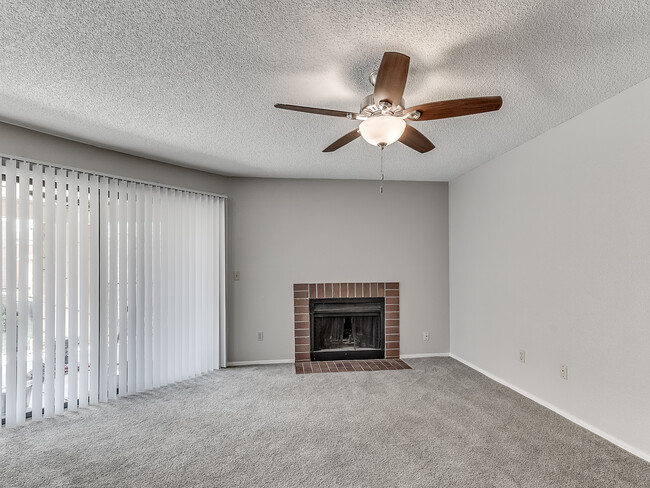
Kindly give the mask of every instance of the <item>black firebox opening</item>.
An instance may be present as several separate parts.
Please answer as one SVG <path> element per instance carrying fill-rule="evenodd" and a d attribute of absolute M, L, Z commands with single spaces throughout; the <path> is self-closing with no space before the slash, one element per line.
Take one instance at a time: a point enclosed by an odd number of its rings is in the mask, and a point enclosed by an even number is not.
<path fill-rule="evenodd" d="M 311 355 L 311 361 L 351 359 L 377 359 L 385 357 L 384 334 L 384 298 L 348 298 L 344 299 L 336 298 L 310 299 Z"/>

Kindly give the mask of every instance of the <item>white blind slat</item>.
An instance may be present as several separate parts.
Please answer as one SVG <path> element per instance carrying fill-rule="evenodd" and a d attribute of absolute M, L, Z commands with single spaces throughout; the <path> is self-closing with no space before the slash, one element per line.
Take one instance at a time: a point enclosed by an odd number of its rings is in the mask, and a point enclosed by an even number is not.
<path fill-rule="evenodd" d="M 33 255 L 32 268 L 32 309 L 33 319 L 32 368 L 32 419 L 37 420 L 43 418 L 43 168 L 36 166 L 33 177 L 32 228 L 32 251 Z"/>
<path fill-rule="evenodd" d="M 33 337 L 32 384 L 32 419 L 37 420 L 42 419 L 43 399 L 43 269 L 43 179 L 43 174 L 41 166 L 36 166 L 32 175 L 33 183 L 32 222 L 32 246 L 33 250 L 32 273 L 32 298 L 33 320 Z"/>
<path fill-rule="evenodd" d="M 181 256 L 183 260 L 183 266 L 182 270 L 183 274 L 183 296 L 181 304 L 182 309 L 181 322 L 180 326 L 187 332 L 181 336 L 183 350 L 182 365 L 182 379 L 190 378 L 190 330 L 189 326 L 190 290 L 190 243 L 189 239 L 182 238 L 181 241 Z M 189 235 L 190 231 L 190 220 L 189 215 L 190 209 L 188 193 L 182 193 L 182 205 L 183 213 L 181 216 L 183 223 L 183 237 Z"/>
<path fill-rule="evenodd" d="M 90 338 L 89 359 L 89 404 L 97 404 L 99 400 L 99 374 L 100 362 L 99 358 L 100 348 L 100 291 L 100 255 L 99 234 L 100 230 L 99 215 L 100 208 L 99 183 L 98 177 L 92 175 L 90 180 L 89 216 L 90 222 L 90 246 L 89 250 L 90 258 L 89 264 L 90 268 L 90 303 L 89 334 Z"/>
<path fill-rule="evenodd" d="M 214 230 L 214 222 L 213 199 L 208 199 L 206 206 L 206 225 L 208 248 L 206 255 L 206 268 L 208 283 L 206 291 L 206 302 L 207 306 L 209 334 L 208 338 L 210 354 L 208 356 L 208 368 L 210 371 L 216 368 L 214 359 L 216 351 L 218 351 L 218 345 L 215 338 L 216 334 L 215 330 L 214 309 L 215 297 L 210 294 L 215 290 L 214 281 L 214 255 L 216 250 L 214 244 L 213 234 Z"/>
<path fill-rule="evenodd" d="M 176 191 L 170 189 L 169 194 L 168 236 L 169 244 L 169 271 L 168 294 L 168 311 L 169 319 L 168 326 L 169 380 L 171 383 L 179 380 L 179 359 L 180 355 L 178 329 L 177 305 L 180 289 L 178 270 L 179 253 L 177 245 L 178 223 L 176 216 L 178 203 L 177 198 Z"/>
<path fill-rule="evenodd" d="M 78 395 L 80 408 L 88 405 L 88 395 L 89 391 L 88 384 L 89 346 L 89 294 L 90 290 L 89 285 L 89 254 L 88 231 L 89 223 L 88 182 L 87 177 L 83 176 L 79 187 L 79 305 L 79 380 L 78 378 L 79 390 Z"/>
<path fill-rule="evenodd" d="M 152 290 L 151 282 L 152 272 L 152 246 L 151 241 L 152 235 L 151 194 L 151 187 L 147 185 L 144 189 L 145 202 L 144 215 L 144 232 L 143 236 L 144 252 L 144 323 L 144 361 L 145 389 L 151 389 L 153 384 L 152 363 Z"/>
<path fill-rule="evenodd" d="M 191 378 L 196 375 L 196 363 L 199 358 L 196 340 L 196 328 L 197 324 L 196 315 L 197 304 L 196 283 L 196 251 L 197 231 L 195 223 L 196 221 L 196 208 L 195 195 L 188 195 L 188 209 L 187 218 L 189 227 L 189 231 L 186 235 L 189 244 L 187 259 L 188 257 L 188 310 L 187 308 L 189 320 L 188 326 L 189 332 L 188 373 Z"/>
<path fill-rule="evenodd" d="M 4 229 L 6 201 L 6 177 L 4 181 L 0 181 L 2 193 L 0 196 L 0 253 L 5 246 L 4 241 L 5 229 Z M 0 412 L 5 412 L 6 406 L 5 402 L 6 396 L 1 394 L 2 391 L 6 391 L 6 382 L 4 372 L 4 358 L 0 356 Z M 0 256 L 0 307 L 5 310 L 5 299 L 2 290 L 5 289 L 3 267 L 4 269 L 3 256 Z M 5 350 L 4 344 L 6 343 L 4 326 L 0 330 L 0 353 Z M 2 175 L 6 175 L 6 171 L 4 166 L 0 166 L 0 170 L 2 171 Z M 4 194 L 5 198 L 1 198 Z"/>
<path fill-rule="evenodd" d="M 183 202 L 181 192 L 176 191 L 174 199 L 174 247 L 175 265 L 174 269 L 175 287 L 174 296 L 175 322 L 174 326 L 175 346 L 175 377 L 176 381 L 183 379 L 183 343 L 182 339 L 183 323 L 184 318 L 182 314 L 183 306 L 183 277 L 182 266 L 183 260 L 182 237 L 183 227 L 182 223 L 183 211 L 182 206 Z"/>
<path fill-rule="evenodd" d="M 161 341 L 160 350 L 160 377 L 161 385 L 165 385 L 169 383 L 169 329 L 168 303 L 169 299 L 168 290 L 169 273 L 168 232 L 168 221 L 167 217 L 169 210 L 168 197 L 168 193 L 167 189 L 162 189 L 160 197 L 160 242 L 161 246 L 160 267 L 160 292 L 159 290 L 160 330 Z"/>
<path fill-rule="evenodd" d="M 144 351 L 145 351 L 144 338 L 144 321 L 145 315 L 144 308 L 144 302 L 145 298 L 144 293 L 145 286 L 144 273 L 144 241 L 145 223 L 144 218 L 145 198 L 141 191 L 142 185 L 136 185 L 136 200 L 137 204 L 136 213 L 136 281 L 136 346 L 136 388 L 137 392 L 142 392 L 145 388 Z"/>
<path fill-rule="evenodd" d="M 6 177 L 4 182 L 0 177 L 0 182 L 2 193 L 0 196 L 0 254 L 2 254 L 2 250 L 5 246 L 4 239 L 5 233 L 4 224 L 6 221 L 5 215 L 6 199 Z M 6 385 L 4 366 L 5 361 L 4 357 L 0 357 L 0 412 L 5 412 L 6 408 L 6 402 L 5 404 L 6 394 L 2 396 L 1 392 L 5 391 Z M 1 309 L 5 309 L 5 301 L 3 292 L 1 291 L 5 289 L 3 267 L 4 269 L 4 256 L 0 256 L 0 305 Z M 0 329 L 0 355 L 5 349 L 5 326 Z M 0 169 L 3 176 L 7 175 L 5 167 L 0 165 Z M 7 164 L 11 163 L 8 160 Z"/>
<path fill-rule="evenodd" d="M 65 377 L 66 341 L 66 234 L 67 227 L 66 208 L 66 179 L 61 170 L 55 174 L 56 190 L 56 294 L 55 303 L 56 307 L 55 340 L 55 414 L 64 414 L 65 392 Z"/>
<path fill-rule="evenodd" d="M 44 406 L 45 417 L 53 417 L 55 413 L 55 363 L 54 359 L 55 349 L 55 277 L 55 176 L 52 168 L 44 168 L 45 188 L 45 246 L 44 277 L 45 286 L 44 297 L 45 306 L 44 311 L 45 343 Z"/>
<path fill-rule="evenodd" d="M 119 357 L 118 361 L 119 367 L 119 395 L 126 395 L 128 388 L 128 374 L 127 357 L 128 353 L 127 306 L 127 217 L 128 207 L 126 182 L 118 182 L 119 196 L 119 204 L 118 229 L 119 240 L 118 277 L 119 281 L 118 286 L 119 318 L 118 332 L 119 342 Z"/>
<path fill-rule="evenodd" d="M 161 317 L 161 297 L 160 292 L 161 288 L 160 279 L 161 274 L 160 269 L 161 265 L 160 260 L 160 188 L 156 187 L 153 190 L 152 225 L 152 278 L 153 282 L 152 305 L 152 330 L 153 338 L 152 351 L 153 387 L 156 388 L 160 386 L 161 382 L 161 334 L 162 330 Z"/>
<path fill-rule="evenodd" d="M 127 357 L 128 393 L 132 394 L 136 392 L 136 290 L 136 228 L 135 224 L 136 218 L 136 196 L 133 183 L 129 183 L 128 188 L 128 218 L 128 266 L 127 273 L 128 299 L 127 350 Z"/>
<path fill-rule="evenodd" d="M 16 382 L 17 388 L 15 401 L 16 405 L 16 424 L 22 426 L 25 422 L 27 393 L 26 383 L 27 379 L 27 340 L 29 325 L 29 269 L 30 261 L 29 250 L 30 246 L 29 239 L 30 202 L 29 195 L 29 175 L 28 164 L 23 162 L 18 169 L 19 183 L 18 205 L 19 209 L 18 226 L 18 312 Z"/>
<path fill-rule="evenodd" d="M 219 325 L 220 335 L 219 346 L 221 348 L 214 351 L 219 353 L 220 367 L 226 367 L 226 289 L 225 282 L 226 278 L 225 274 L 226 264 L 226 241 L 225 237 L 226 227 L 226 203 L 224 199 L 218 199 L 219 215 L 219 231 L 215 237 L 219 242 L 219 262 L 215 273 L 219 278 Z"/>
<path fill-rule="evenodd" d="M 194 208 L 195 214 L 193 218 L 193 223 L 195 231 L 195 238 L 193 263 L 194 273 L 195 315 L 195 325 L 194 338 L 196 355 L 195 366 L 195 375 L 199 375 L 205 372 L 203 365 L 205 354 L 205 345 L 203 339 L 203 330 L 205 323 L 202 311 L 203 302 L 202 297 L 202 267 L 204 266 L 202 249 L 203 241 L 203 230 L 200 224 L 202 221 L 201 215 L 202 209 L 200 195 L 194 195 Z"/>
<path fill-rule="evenodd" d="M 78 267 L 78 174 L 74 173 L 70 178 L 68 184 L 68 257 L 67 261 L 68 269 L 67 281 L 68 285 L 68 399 L 68 410 L 77 410 L 78 388 L 78 286 L 79 282 Z"/>
<path fill-rule="evenodd" d="M 215 329 L 214 338 L 214 349 L 215 355 L 221 346 L 221 339 L 219 333 L 221 322 L 221 317 L 219 314 L 219 303 L 221 299 L 221 279 L 219 275 L 219 261 L 221 254 L 219 239 L 220 216 L 219 207 L 219 202 L 212 202 L 212 220 L 213 224 L 212 231 L 212 241 L 214 245 L 214 250 L 212 253 L 212 278 L 214 281 L 214 291 L 212 296 L 214 301 L 213 314 L 214 325 Z M 214 366 L 218 368 L 222 365 L 218 363 Z"/>
<path fill-rule="evenodd" d="M 108 332 L 109 336 L 108 343 L 109 350 L 108 379 L 108 400 L 117 398 L 117 355 L 118 309 L 118 244 L 119 240 L 118 231 L 118 213 L 119 205 L 117 181 L 111 180 L 109 183 L 109 229 L 108 242 L 109 254 L 108 258 L 109 266 L 108 276 L 109 286 L 109 317 Z"/>
<path fill-rule="evenodd" d="M 16 222 L 17 218 L 16 209 L 16 164 L 13 160 L 7 162 L 6 175 L 6 270 L 6 366 L 5 370 L 6 380 L 6 426 L 11 427 L 16 426 L 16 397 L 17 393 L 16 372 L 17 348 L 16 293 L 17 270 L 16 265 L 17 254 L 16 243 Z"/>
<path fill-rule="evenodd" d="M 201 245 L 200 252 L 203 261 L 200 265 L 199 271 L 201 272 L 199 289 L 201 301 L 201 323 L 202 325 L 199 339 L 203 345 L 202 352 L 201 372 L 204 373 L 209 370 L 208 361 L 210 354 L 210 333 L 209 321 L 207 313 L 207 305 L 208 301 L 207 292 L 208 288 L 207 279 L 207 271 L 206 267 L 209 248 L 209 243 L 207 237 L 207 227 L 206 223 L 207 211 L 207 197 L 202 195 L 201 200 L 200 222 L 201 236 L 199 241 Z"/>
<path fill-rule="evenodd" d="M 109 271 L 109 258 L 110 254 L 109 243 L 110 234 L 109 233 L 109 208 L 108 183 L 104 178 L 100 182 L 100 190 L 99 221 L 101 241 L 100 247 L 99 266 L 99 276 L 100 286 L 99 303 L 100 307 L 99 334 L 99 369 L 98 373 L 99 381 L 99 401 L 105 403 L 108 399 L 109 377 L 109 321 L 110 305 L 109 296 L 110 292 Z"/>

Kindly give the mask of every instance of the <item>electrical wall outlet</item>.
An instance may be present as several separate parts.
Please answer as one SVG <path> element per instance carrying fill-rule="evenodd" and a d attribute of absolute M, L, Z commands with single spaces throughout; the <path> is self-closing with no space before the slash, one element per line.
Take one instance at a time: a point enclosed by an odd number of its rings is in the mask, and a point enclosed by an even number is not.
<path fill-rule="evenodd" d="M 568 366 L 563 364 L 562 364 L 560 368 L 560 375 L 562 379 L 567 380 L 568 380 Z"/>
<path fill-rule="evenodd" d="M 519 360 L 521 363 L 525 363 L 525 350 L 520 350 L 519 353 Z"/>
<path fill-rule="evenodd" d="M 430 339 L 430 333 L 428 332 L 424 332 L 423 335 L 423 340 L 425 341 L 429 341 Z"/>
<path fill-rule="evenodd" d="M 263 341 L 263 332 L 261 331 L 260 330 L 257 334 L 257 340 L 259 341 Z"/>

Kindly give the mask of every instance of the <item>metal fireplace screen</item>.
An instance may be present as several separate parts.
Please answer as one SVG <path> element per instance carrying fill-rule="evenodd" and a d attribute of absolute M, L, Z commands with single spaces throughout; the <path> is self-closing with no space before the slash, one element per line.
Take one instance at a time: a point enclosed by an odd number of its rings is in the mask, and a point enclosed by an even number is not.
<path fill-rule="evenodd" d="M 350 298 L 346 299 L 310 299 L 311 352 L 311 361 L 350 359 L 371 359 L 384 358 L 385 349 L 384 342 L 384 298 Z"/>

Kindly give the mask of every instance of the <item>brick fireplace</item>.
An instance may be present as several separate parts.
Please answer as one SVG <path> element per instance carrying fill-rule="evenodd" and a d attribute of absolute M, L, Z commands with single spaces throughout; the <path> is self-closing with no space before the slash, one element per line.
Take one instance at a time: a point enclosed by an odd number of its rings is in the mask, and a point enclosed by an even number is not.
<path fill-rule="evenodd" d="M 319 298 L 385 298 L 385 359 L 398 358 L 400 354 L 399 331 L 399 282 L 373 282 L 371 283 L 301 283 L 293 285 L 294 303 L 295 362 L 309 362 L 311 338 L 310 325 L 310 299 Z"/>

